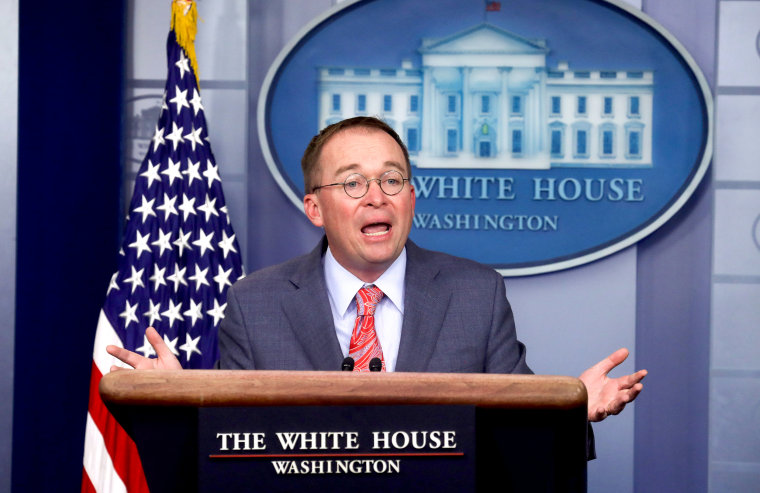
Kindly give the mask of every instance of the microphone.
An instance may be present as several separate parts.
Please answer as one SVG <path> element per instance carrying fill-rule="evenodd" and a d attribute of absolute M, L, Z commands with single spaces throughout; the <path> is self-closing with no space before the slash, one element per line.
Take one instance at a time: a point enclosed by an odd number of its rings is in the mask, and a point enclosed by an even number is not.
<path fill-rule="evenodd" d="M 342 362 L 341 367 L 341 371 L 353 371 L 355 363 L 354 359 L 350 357 L 346 357 Z"/>
<path fill-rule="evenodd" d="M 382 369 L 382 362 L 380 358 L 376 357 L 370 360 L 369 364 L 369 368 L 370 372 L 380 372 Z"/>

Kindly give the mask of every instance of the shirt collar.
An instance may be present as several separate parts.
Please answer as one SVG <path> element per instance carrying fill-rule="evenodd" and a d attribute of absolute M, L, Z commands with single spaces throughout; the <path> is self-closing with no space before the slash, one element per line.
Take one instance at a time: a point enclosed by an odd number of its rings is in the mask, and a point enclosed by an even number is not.
<path fill-rule="evenodd" d="M 324 267 L 326 284 L 331 303 L 339 313 L 345 315 L 355 297 L 358 290 L 366 284 L 340 265 L 332 254 L 328 245 L 324 258 Z M 399 256 L 389 267 L 373 284 L 383 291 L 385 297 L 389 299 L 403 315 L 404 309 L 404 284 L 406 265 L 406 249 L 404 248 Z"/>

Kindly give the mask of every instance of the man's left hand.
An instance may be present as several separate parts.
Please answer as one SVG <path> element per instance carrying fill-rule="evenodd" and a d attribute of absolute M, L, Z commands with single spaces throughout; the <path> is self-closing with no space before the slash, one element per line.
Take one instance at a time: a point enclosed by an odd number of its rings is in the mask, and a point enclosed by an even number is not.
<path fill-rule="evenodd" d="M 621 413 L 627 403 L 633 401 L 643 388 L 641 381 L 647 374 L 647 370 L 641 370 L 632 374 L 617 378 L 609 378 L 608 373 L 623 362 L 629 355 L 628 349 L 622 348 L 616 351 L 606 358 L 582 373 L 579 377 L 586 387 L 588 394 L 588 421 L 593 422 L 598 422 L 610 415 Z"/>

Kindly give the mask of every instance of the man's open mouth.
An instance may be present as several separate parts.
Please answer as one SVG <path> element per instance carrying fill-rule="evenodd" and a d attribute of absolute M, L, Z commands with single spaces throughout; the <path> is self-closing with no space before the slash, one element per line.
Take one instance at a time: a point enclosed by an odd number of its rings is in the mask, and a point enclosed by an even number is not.
<path fill-rule="evenodd" d="M 390 231 L 390 224 L 380 222 L 382 223 L 374 223 L 364 226 L 361 230 L 364 235 L 369 236 L 378 236 L 386 234 Z"/>

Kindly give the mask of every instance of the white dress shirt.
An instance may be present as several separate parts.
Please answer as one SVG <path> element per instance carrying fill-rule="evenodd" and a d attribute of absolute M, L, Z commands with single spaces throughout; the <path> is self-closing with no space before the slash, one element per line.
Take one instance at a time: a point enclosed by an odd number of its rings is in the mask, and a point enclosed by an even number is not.
<path fill-rule="evenodd" d="M 394 371 L 398 353 L 403 320 L 404 304 L 404 284 L 406 265 L 406 249 L 404 248 L 399 256 L 394 262 L 374 283 L 384 294 L 375 311 L 375 328 L 382 350 L 386 371 Z M 363 282 L 338 263 L 328 246 L 323 262 L 327 289 L 337 337 L 344 357 L 348 356 L 351 338 L 356 318 L 356 304 L 355 297 L 359 289 L 369 284 Z"/>

